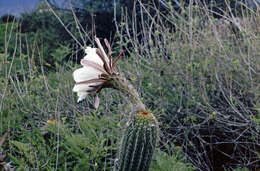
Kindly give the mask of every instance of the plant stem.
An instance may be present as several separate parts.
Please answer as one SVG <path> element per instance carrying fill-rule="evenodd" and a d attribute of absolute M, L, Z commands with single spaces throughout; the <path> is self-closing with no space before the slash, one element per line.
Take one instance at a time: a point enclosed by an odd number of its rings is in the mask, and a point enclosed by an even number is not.
<path fill-rule="evenodd" d="M 120 91 L 129 97 L 130 100 L 134 107 L 134 109 L 136 112 L 140 111 L 144 111 L 146 110 L 145 106 L 142 102 L 140 98 L 138 93 L 134 87 L 124 76 L 120 74 L 113 77 L 113 79 L 112 84 L 114 88 Z"/>

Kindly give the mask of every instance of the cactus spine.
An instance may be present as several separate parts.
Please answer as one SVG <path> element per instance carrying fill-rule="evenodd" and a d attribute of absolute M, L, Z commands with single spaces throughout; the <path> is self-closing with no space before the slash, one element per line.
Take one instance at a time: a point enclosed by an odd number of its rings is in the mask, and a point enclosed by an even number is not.
<path fill-rule="evenodd" d="M 156 120 L 152 113 L 145 111 L 141 111 L 134 115 L 132 119 L 130 120 L 128 125 L 125 130 L 119 152 L 119 157 L 117 165 L 115 171 L 148 171 L 149 167 L 155 147 L 156 143 L 158 129 Z"/>

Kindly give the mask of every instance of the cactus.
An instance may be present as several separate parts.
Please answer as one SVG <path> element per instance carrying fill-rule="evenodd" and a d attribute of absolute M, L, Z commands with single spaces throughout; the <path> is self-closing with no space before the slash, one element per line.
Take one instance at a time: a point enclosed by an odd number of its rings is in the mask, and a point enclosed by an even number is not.
<path fill-rule="evenodd" d="M 133 111 L 128 125 L 125 130 L 119 152 L 119 158 L 114 170 L 119 171 L 148 171 L 149 167 L 155 147 L 157 138 L 158 126 L 157 121 L 153 114 L 147 110 L 134 86 L 118 71 L 115 64 L 121 56 L 120 54 L 114 61 L 111 55 L 112 54 L 111 47 L 106 38 L 105 41 L 108 51 L 107 55 L 101 44 L 99 39 L 95 36 L 95 40 L 100 50 L 88 47 L 85 50 L 87 54 L 81 61 L 83 68 L 73 71 L 73 76 L 76 83 L 72 91 L 77 92 L 79 97 L 78 102 L 86 98 L 86 95 L 91 92 L 95 92 L 95 101 L 94 105 L 96 109 L 99 104 L 99 100 L 97 94 L 103 88 L 113 88 L 120 91 L 128 97 L 133 106 Z"/>
<path fill-rule="evenodd" d="M 116 164 L 115 171 L 148 171 L 149 167 L 155 147 L 157 138 L 157 134 L 158 130 L 157 122 L 155 118 L 151 112 L 145 111 L 136 113 L 133 117 L 128 123 L 129 123 L 124 132 L 119 152 L 119 158 Z"/>

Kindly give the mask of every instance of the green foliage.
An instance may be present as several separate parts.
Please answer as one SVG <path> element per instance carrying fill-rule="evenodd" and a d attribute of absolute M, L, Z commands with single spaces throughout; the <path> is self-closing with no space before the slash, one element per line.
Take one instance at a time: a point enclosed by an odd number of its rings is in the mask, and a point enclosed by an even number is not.
<path fill-rule="evenodd" d="M 64 60 L 64 56 L 65 57 L 71 54 L 72 54 L 72 50 L 67 46 L 63 45 L 60 45 L 59 47 L 55 49 L 55 51 L 51 53 L 51 56 L 54 60 L 55 67 L 56 65 L 57 67 L 61 65 Z"/>
<path fill-rule="evenodd" d="M 17 170 L 22 170 L 27 168 L 40 168 L 44 170 L 52 170 L 56 167 L 60 170 L 72 168 L 75 170 L 105 170 L 103 169 L 111 170 L 113 161 L 110 156 L 115 152 L 117 146 L 116 141 L 117 127 L 115 123 L 111 122 L 114 118 L 105 118 L 107 117 L 99 118 L 94 114 L 90 116 L 80 116 L 76 121 L 78 124 L 78 130 L 70 128 L 68 123 L 65 118 L 63 121 L 47 122 L 45 126 L 40 129 L 34 127 L 31 131 L 22 130 L 24 138 L 19 141 L 11 141 L 10 150 L 15 152 L 15 154 L 9 154 L 14 164 L 18 166 Z M 75 125 L 75 121 L 69 124 Z M 21 141 L 25 142 L 27 143 L 22 143 Z M 104 164 L 105 159 L 106 163 Z"/>
<path fill-rule="evenodd" d="M 6 48 L 9 47 L 11 52 L 12 50 L 13 52 L 14 46 L 15 34 L 17 30 L 18 26 L 18 23 L 16 22 L 8 22 L 10 23 L 6 23 L 0 24 L 0 53 L 4 53 Z M 4 58 L 0 59 L 3 60 L 3 59 Z M 11 43 L 11 48 L 10 46 Z"/>
<path fill-rule="evenodd" d="M 40 48 L 41 56 L 37 57 L 43 59 L 43 64 L 53 66 L 57 63 L 59 63 L 61 59 L 65 59 L 67 54 L 59 54 L 65 56 L 59 56 L 58 60 L 51 55 L 58 52 L 60 47 L 61 48 L 72 46 L 74 43 L 64 28 L 53 14 L 49 11 L 45 11 L 41 12 L 35 11 L 31 13 L 26 13 L 22 15 L 21 20 L 21 29 L 22 33 L 27 33 L 27 39 L 28 43 L 32 45 L 36 45 L 36 48 Z M 64 12 L 65 13 L 61 13 L 61 17 L 65 24 L 70 22 L 73 23 L 73 19 L 71 15 Z M 69 28 L 73 33 L 73 26 Z M 27 49 L 22 49 L 25 50 Z"/>
<path fill-rule="evenodd" d="M 196 169 L 194 168 L 193 168 L 191 164 L 187 163 L 184 163 L 182 154 L 181 150 L 176 148 L 177 149 L 175 153 L 171 156 L 166 153 L 159 150 L 155 151 L 155 155 L 154 153 L 155 159 L 151 165 L 150 171 L 163 171 L 193 171 Z"/>
<path fill-rule="evenodd" d="M 245 168 L 237 168 L 233 171 L 249 171 L 249 169 Z"/>
<path fill-rule="evenodd" d="M 79 7 L 77 8 L 82 8 L 93 13 L 108 12 L 113 12 L 113 3 L 114 3 L 113 1 L 101 0 L 94 0 L 96 1 L 90 0 L 91 1 L 87 0 L 77 0 L 72 2 L 74 6 Z"/>

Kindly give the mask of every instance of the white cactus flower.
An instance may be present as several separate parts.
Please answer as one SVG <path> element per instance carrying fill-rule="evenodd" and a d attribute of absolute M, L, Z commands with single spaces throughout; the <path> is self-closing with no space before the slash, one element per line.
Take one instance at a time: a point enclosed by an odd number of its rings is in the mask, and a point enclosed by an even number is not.
<path fill-rule="evenodd" d="M 88 94 L 88 92 L 90 92 L 94 89 L 94 85 L 95 87 L 101 85 L 104 81 L 99 78 L 101 74 L 106 72 L 103 68 L 103 62 L 97 54 L 96 52 L 96 48 L 87 47 L 84 51 L 88 54 L 81 60 L 81 65 L 82 63 L 83 67 L 78 69 L 73 72 L 73 77 L 76 83 L 73 89 L 74 92 L 77 92 L 78 97 L 78 102 L 83 101 L 81 100 L 85 99 Z"/>
<path fill-rule="evenodd" d="M 108 49 L 108 52 L 109 56 L 106 54 L 98 38 L 95 37 L 95 40 L 99 48 L 99 49 L 88 47 L 85 50 L 86 56 L 81 60 L 81 64 L 83 67 L 78 69 L 73 72 L 73 77 L 76 83 L 73 89 L 74 92 L 77 92 L 78 98 L 78 102 L 79 102 L 85 99 L 90 92 L 95 92 L 95 102 L 94 106 L 97 108 L 99 104 L 99 100 L 97 94 L 101 89 L 106 87 L 110 87 L 109 83 L 108 82 L 110 78 L 110 76 L 118 72 L 115 68 L 115 63 L 117 62 L 121 55 L 120 55 L 116 58 L 114 62 L 113 61 L 111 55 L 111 49 L 109 44 L 107 40 L 105 38 L 105 42 Z"/>

